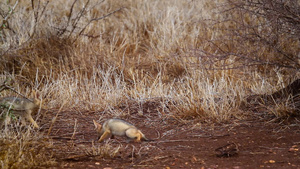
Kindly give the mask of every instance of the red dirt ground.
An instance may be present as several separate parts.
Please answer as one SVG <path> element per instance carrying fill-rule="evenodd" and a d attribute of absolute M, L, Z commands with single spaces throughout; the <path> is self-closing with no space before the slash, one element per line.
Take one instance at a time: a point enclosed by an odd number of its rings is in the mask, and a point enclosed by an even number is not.
<path fill-rule="evenodd" d="M 118 108 L 126 114 L 130 110 L 131 114 L 118 117 L 136 125 L 146 136 L 155 141 L 138 143 L 132 142 L 128 143 L 126 139 L 121 137 L 115 137 L 115 139 L 109 139 L 105 142 L 101 143 L 96 142 L 97 135 L 94 130 L 93 119 L 98 121 L 100 116 L 103 116 L 101 123 L 105 119 L 112 118 L 109 113 L 97 112 L 87 112 L 69 111 L 60 113 L 57 120 L 54 124 L 50 135 L 53 140 L 53 147 L 54 157 L 58 159 L 58 164 L 56 168 L 104 168 L 108 169 L 123 168 L 163 168 L 167 169 L 171 168 L 231 168 L 235 169 L 254 168 L 300 168 L 300 123 L 299 119 L 295 118 L 290 122 L 286 121 L 282 123 L 274 121 L 270 121 L 270 117 L 259 115 L 254 115 L 246 120 L 233 121 L 228 124 L 202 124 L 197 120 L 179 121 L 173 118 L 169 115 L 163 115 L 156 110 L 157 103 L 148 103 L 143 108 L 144 115 L 137 113 L 137 108 L 128 107 Z M 227 157 L 217 157 L 216 149 L 226 145 L 232 143 L 237 146 L 238 150 L 233 156 Z M 118 152 L 113 156 L 106 154 L 97 156 L 91 152 L 93 146 L 97 147 L 106 145 L 110 145 L 109 150 L 119 148 Z M 49 128 L 49 122 L 43 126 L 46 132 Z"/>

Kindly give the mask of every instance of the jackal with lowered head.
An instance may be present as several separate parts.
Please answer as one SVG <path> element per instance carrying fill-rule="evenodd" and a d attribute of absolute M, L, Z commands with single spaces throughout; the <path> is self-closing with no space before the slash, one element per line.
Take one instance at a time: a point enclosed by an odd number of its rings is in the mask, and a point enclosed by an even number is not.
<path fill-rule="evenodd" d="M 2 119 L 4 121 L 8 120 L 9 123 L 10 119 L 10 116 L 19 116 L 21 119 L 22 125 L 26 125 L 25 119 L 31 122 L 35 128 L 39 128 L 39 127 L 35 120 L 33 119 L 31 114 L 38 109 L 41 103 L 41 101 L 39 100 L 37 95 L 35 91 L 33 91 L 34 98 L 31 100 L 26 98 L 10 97 L 6 97 L 0 98 L 0 119 Z"/>
<path fill-rule="evenodd" d="M 110 119 L 106 121 L 105 121 L 103 125 L 103 126 L 95 121 L 96 120 L 93 120 L 95 127 L 95 129 L 98 134 L 99 143 L 100 142 L 109 137 L 120 136 L 124 136 L 128 138 L 137 141 L 135 142 L 140 142 L 141 140 L 146 141 L 153 141 L 145 137 L 145 135 L 133 125 L 123 120 L 119 119 Z"/>

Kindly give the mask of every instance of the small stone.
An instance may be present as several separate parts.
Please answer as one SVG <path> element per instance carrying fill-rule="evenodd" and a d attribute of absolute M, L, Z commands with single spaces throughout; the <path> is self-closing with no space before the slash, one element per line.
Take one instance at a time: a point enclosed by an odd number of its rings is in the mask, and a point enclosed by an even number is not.
<path fill-rule="evenodd" d="M 273 160 L 269 160 L 269 164 L 270 163 L 272 164 L 276 162 Z"/>

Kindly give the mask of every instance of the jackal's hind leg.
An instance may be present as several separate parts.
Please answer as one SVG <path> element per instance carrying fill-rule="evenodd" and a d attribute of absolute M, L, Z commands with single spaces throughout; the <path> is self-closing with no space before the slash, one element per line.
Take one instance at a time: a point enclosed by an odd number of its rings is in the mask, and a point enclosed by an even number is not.
<path fill-rule="evenodd" d="M 6 117 L 5 116 L 3 121 L 0 120 L 1 122 L 0 121 L 1 125 L 5 125 L 6 126 L 10 124 L 11 122 L 11 118 L 8 114 Z"/>
<path fill-rule="evenodd" d="M 141 140 L 141 135 L 137 129 L 133 128 L 130 128 L 125 131 L 127 137 L 133 140 L 134 138 L 135 142 L 140 142 Z"/>
<path fill-rule="evenodd" d="M 21 116 L 20 115 L 21 121 L 22 126 L 26 126 L 26 124 L 25 117 Z"/>

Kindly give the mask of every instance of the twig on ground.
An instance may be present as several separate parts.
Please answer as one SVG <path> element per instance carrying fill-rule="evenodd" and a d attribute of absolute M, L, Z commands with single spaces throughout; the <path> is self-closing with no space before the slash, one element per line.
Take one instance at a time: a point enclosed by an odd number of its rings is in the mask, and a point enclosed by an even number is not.
<path fill-rule="evenodd" d="M 70 160 L 77 161 L 82 160 L 86 158 L 95 157 L 100 155 L 90 155 L 84 154 L 80 154 L 78 155 L 73 155 L 65 158 L 62 160 Z"/>
<path fill-rule="evenodd" d="M 168 156 L 158 156 L 145 160 L 141 161 L 139 164 L 147 163 L 148 162 L 156 160 L 161 160 L 162 159 L 170 157 Z"/>
<path fill-rule="evenodd" d="M 70 137 L 66 137 L 56 136 L 52 136 L 51 139 L 59 139 L 70 140 L 74 140 L 74 139 Z"/>
<path fill-rule="evenodd" d="M 58 116 L 64 106 L 67 102 L 68 101 L 64 100 L 61 106 L 56 115 L 53 119 L 51 124 L 48 130 L 48 136 L 49 136 L 52 130 L 54 123 L 55 123 Z"/>
<path fill-rule="evenodd" d="M 75 119 L 74 129 L 71 139 L 74 139 L 76 133 L 77 127 L 77 119 Z"/>

